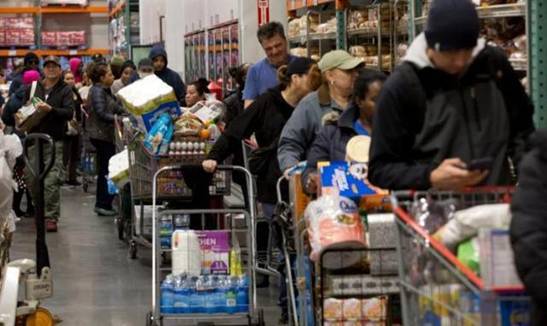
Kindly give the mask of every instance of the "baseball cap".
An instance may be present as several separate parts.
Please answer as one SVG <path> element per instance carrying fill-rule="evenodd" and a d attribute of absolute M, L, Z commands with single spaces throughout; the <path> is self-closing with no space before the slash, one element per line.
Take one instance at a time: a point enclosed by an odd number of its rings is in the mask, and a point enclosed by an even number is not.
<path fill-rule="evenodd" d="M 480 31 L 480 21 L 474 4 L 469 0 L 434 0 L 431 5 L 426 26 L 424 33 L 429 47 L 439 51 L 471 49 L 476 46 Z"/>
<path fill-rule="evenodd" d="M 290 61 L 290 62 L 287 66 L 287 76 L 291 76 L 294 74 L 304 74 L 308 72 L 310 68 L 310 67 L 316 62 L 311 59 L 304 57 L 297 57 Z"/>
<path fill-rule="evenodd" d="M 45 58 L 43 64 L 45 66 L 49 63 L 54 63 L 60 67 L 61 67 L 60 60 L 57 56 L 50 55 Z"/>
<path fill-rule="evenodd" d="M 363 59 L 351 56 L 349 53 L 343 50 L 334 50 L 325 54 L 318 63 L 319 69 L 323 72 L 334 69 L 350 70 L 355 68 L 363 63 Z"/>

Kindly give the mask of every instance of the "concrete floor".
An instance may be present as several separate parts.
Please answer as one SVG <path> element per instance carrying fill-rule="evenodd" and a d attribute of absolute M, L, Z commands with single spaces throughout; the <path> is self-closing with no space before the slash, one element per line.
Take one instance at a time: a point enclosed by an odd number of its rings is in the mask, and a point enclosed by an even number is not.
<path fill-rule="evenodd" d="M 59 232 L 47 234 L 47 239 L 54 283 L 54 296 L 42 304 L 64 321 L 60 325 L 73 326 L 104 326 L 108 325 L 123 326 L 146 325 L 145 317 L 151 306 L 151 259 L 150 250 L 140 249 L 138 260 L 128 259 L 126 244 L 118 240 L 113 217 L 98 217 L 93 211 L 94 190 L 90 189 L 91 194 L 84 194 L 80 187 L 76 188 L 64 187 L 62 193 L 62 208 Z M 35 234 L 33 220 L 27 218 L 18 223 L 10 254 L 12 259 L 35 257 L 34 246 Z M 274 285 L 266 289 L 259 289 L 259 306 L 265 310 L 266 325 L 276 325 L 280 312 L 276 306 L 277 290 Z M 164 325 L 177 325 L 177 323 L 164 323 Z"/>

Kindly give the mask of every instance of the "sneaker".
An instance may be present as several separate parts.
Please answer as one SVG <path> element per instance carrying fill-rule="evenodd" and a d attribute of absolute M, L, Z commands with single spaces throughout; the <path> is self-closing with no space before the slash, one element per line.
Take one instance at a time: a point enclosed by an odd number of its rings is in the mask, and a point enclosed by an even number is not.
<path fill-rule="evenodd" d="M 57 221 L 52 219 L 46 219 L 45 224 L 46 222 L 46 228 L 47 232 L 57 232 L 58 228 L 57 225 Z"/>
<path fill-rule="evenodd" d="M 102 208 L 95 207 L 94 211 L 100 216 L 115 216 L 119 214 L 115 211 L 116 210 L 110 209 L 110 210 Z"/>

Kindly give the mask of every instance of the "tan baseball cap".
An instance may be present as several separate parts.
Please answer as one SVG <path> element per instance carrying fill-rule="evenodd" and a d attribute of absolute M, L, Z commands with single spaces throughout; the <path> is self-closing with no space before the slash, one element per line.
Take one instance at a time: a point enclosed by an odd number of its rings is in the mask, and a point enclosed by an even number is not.
<path fill-rule="evenodd" d="M 318 64 L 319 69 L 323 72 L 328 71 L 333 69 L 350 70 L 355 68 L 360 65 L 364 62 L 362 58 L 353 57 L 347 52 L 343 50 L 334 50 L 325 54 L 321 59 Z"/>

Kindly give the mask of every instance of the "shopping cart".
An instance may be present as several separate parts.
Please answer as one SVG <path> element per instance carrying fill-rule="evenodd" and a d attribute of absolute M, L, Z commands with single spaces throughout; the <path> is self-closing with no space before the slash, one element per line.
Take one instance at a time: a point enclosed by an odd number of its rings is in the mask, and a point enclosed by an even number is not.
<path fill-rule="evenodd" d="M 149 248 L 152 248 L 152 216 L 146 214 L 152 203 L 153 186 L 151 177 L 162 167 L 181 164 L 186 165 L 201 165 L 205 155 L 190 155 L 175 157 L 164 155 L 154 155 L 143 145 L 144 134 L 139 130 L 133 127 L 129 121 L 125 121 L 117 126 L 122 132 L 120 138 L 128 151 L 129 159 L 129 165 L 131 221 L 120 222 L 124 225 L 119 226 L 119 230 L 123 229 L 124 239 L 129 239 L 129 256 L 134 259 L 137 257 L 137 249 L 139 245 Z M 183 172 L 175 169 L 164 174 L 159 178 L 157 186 L 158 191 L 157 196 L 158 202 L 181 203 L 192 201 L 192 191 L 185 182 Z M 216 171 L 209 187 L 209 195 L 218 197 L 229 195 L 231 190 L 231 171 Z M 186 139 L 186 141 L 200 141 L 197 139 Z"/>
<path fill-rule="evenodd" d="M 429 325 L 438 322 L 444 325 L 510 325 L 518 321 L 524 324 L 529 320 L 530 301 L 519 284 L 500 287 L 492 286 L 486 282 L 486 271 L 480 278 L 473 270 L 463 263 L 444 245 L 431 236 L 420 221 L 421 216 L 414 214 L 421 205 L 445 204 L 460 209 L 482 204 L 505 203 L 510 202 L 513 188 L 490 188 L 458 192 L 400 192 L 393 195 L 393 208 L 397 218 L 398 234 L 399 271 L 403 320 L 405 325 Z M 511 249 L 507 238 L 495 245 L 494 250 Z M 500 231 L 502 235 L 508 237 L 507 231 Z"/>
<path fill-rule="evenodd" d="M 82 149 L 80 163 L 80 170 L 82 174 L 82 187 L 84 192 L 87 192 L 90 184 L 92 184 L 96 177 L 96 148 L 92 145 L 89 134 L 86 129 L 86 123 L 89 115 L 83 107 L 82 118 L 82 124 L 83 126 L 81 135 L 82 137 Z"/>
<path fill-rule="evenodd" d="M 249 200 L 249 210 L 217 209 L 167 210 L 158 211 L 159 188 L 161 176 L 185 167 L 182 165 L 178 165 L 164 166 L 156 171 L 153 176 L 152 183 L 153 229 L 152 227 L 153 241 L 152 309 L 147 318 L 147 325 L 161 325 L 164 320 L 175 320 L 189 324 L 212 323 L 219 325 L 265 325 L 263 311 L 257 307 L 256 282 L 255 268 L 256 262 L 255 211 L 255 204 L 254 200 Z M 218 226 L 217 230 L 229 232 L 232 236 L 232 242 L 236 236 L 240 240 L 244 240 L 245 247 L 241 251 L 246 254 L 246 275 L 249 279 L 248 288 L 248 304 L 246 311 L 236 311 L 217 313 L 207 310 L 208 304 L 203 300 L 205 307 L 187 307 L 182 311 L 165 311 L 161 309 L 162 300 L 161 283 L 163 276 L 173 269 L 167 265 L 169 255 L 174 255 L 173 251 L 162 246 L 160 229 L 162 221 L 169 220 L 174 224 L 174 216 L 190 216 L 198 214 L 203 219 L 208 218 L 215 218 Z M 252 175 L 244 168 L 237 166 L 218 166 L 218 171 L 232 171 L 245 174 L 247 182 L 247 196 L 251 199 L 253 198 Z M 237 220 L 240 215 L 244 216 L 243 220 Z M 192 305 L 184 299 L 183 304 Z"/>
<path fill-rule="evenodd" d="M 278 232 L 277 233 L 281 235 L 281 247 L 284 261 L 285 273 L 285 285 L 287 289 L 287 299 L 290 325 L 299 325 L 295 291 L 294 284 L 294 280 L 292 264 L 292 257 L 296 256 L 296 251 L 295 246 L 292 214 L 290 204 L 283 200 L 281 188 L 284 181 L 288 180 L 283 176 L 278 179 L 276 184 L 277 204 L 274 211 L 273 223 L 273 227 L 277 228 Z M 270 242 L 270 252 L 272 249 L 272 240 L 270 235 L 269 244 Z"/>

